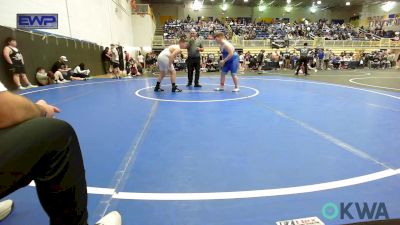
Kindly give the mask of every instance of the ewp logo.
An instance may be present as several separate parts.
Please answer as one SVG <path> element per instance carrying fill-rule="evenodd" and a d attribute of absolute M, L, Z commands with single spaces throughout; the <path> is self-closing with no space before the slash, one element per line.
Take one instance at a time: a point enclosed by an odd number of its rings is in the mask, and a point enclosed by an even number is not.
<path fill-rule="evenodd" d="M 20 29 L 58 29 L 58 14 L 17 14 L 17 28 Z"/>
<path fill-rule="evenodd" d="M 326 204 L 322 208 L 322 214 L 326 219 L 331 220 L 338 218 L 343 219 L 354 219 L 355 216 L 358 216 L 358 219 L 367 219 L 371 220 L 372 219 L 376 220 L 381 219 L 389 219 L 389 217 L 385 204 L 381 202 L 375 202 L 371 205 L 365 202 L 361 204 L 361 203 L 354 202 L 344 203 L 340 203 L 340 208 L 335 204 L 331 202 Z"/>

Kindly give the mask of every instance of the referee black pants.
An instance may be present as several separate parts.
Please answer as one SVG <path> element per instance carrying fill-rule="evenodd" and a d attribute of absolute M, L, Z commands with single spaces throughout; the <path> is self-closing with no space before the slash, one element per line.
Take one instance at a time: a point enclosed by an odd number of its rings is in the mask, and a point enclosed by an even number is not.
<path fill-rule="evenodd" d="M 298 67 L 296 71 L 296 74 L 298 74 L 300 69 L 301 69 L 302 64 L 304 67 L 304 74 L 308 74 L 308 62 L 307 57 L 300 57 L 299 61 L 298 62 Z"/>
<path fill-rule="evenodd" d="M 87 191 L 84 167 L 80 148 L 78 140 L 74 130 L 68 123 L 59 120 L 43 118 L 33 119 L 12 127 L 0 130 L 0 199 L 22 187 L 26 186 L 33 180 L 35 181 L 37 193 L 41 204 L 49 217 L 51 225 L 87 225 L 88 212 L 87 211 Z"/>
<path fill-rule="evenodd" d="M 200 74 L 200 58 L 189 58 L 187 59 L 188 75 L 188 84 L 192 84 L 193 82 L 193 73 L 195 70 L 195 84 L 199 84 Z"/>

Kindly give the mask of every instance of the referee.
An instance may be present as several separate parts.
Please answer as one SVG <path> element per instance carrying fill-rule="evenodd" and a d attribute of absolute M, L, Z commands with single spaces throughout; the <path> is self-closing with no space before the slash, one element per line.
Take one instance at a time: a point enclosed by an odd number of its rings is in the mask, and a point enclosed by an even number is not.
<path fill-rule="evenodd" d="M 200 65 L 201 57 L 200 52 L 203 52 L 204 50 L 200 40 L 197 38 L 197 34 L 195 30 L 193 28 L 190 32 L 190 39 L 188 43 L 188 50 L 187 48 L 188 53 L 188 57 L 186 63 L 187 63 L 188 71 L 188 82 L 187 86 L 191 86 L 193 82 L 193 72 L 195 69 L 195 76 L 194 87 L 202 87 L 199 83 L 200 73 Z"/>
<path fill-rule="evenodd" d="M 308 44 L 306 43 L 304 43 L 304 47 L 300 49 L 299 48 L 300 54 L 300 58 L 298 63 L 298 67 L 296 71 L 295 75 L 298 75 L 299 71 L 303 65 L 304 68 L 304 71 L 303 71 L 306 76 L 309 75 L 308 72 L 308 58 L 307 58 L 309 53 Z"/>

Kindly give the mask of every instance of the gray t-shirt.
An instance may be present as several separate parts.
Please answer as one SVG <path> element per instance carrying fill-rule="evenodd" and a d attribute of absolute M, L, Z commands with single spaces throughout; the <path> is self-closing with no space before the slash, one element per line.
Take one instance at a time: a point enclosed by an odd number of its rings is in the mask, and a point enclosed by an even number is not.
<path fill-rule="evenodd" d="M 188 57 L 191 58 L 200 58 L 200 52 L 196 49 L 199 48 L 203 48 L 201 41 L 201 40 L 198 39 L 194 40 L 190 39 L 188 43 Z"/>
<path fill-rule="evenodd" d="M 300 56 L 303 57 L 308 57 L 309 51 L 309 49 L 307 48 L 304 48 L 300 49 Z"/>

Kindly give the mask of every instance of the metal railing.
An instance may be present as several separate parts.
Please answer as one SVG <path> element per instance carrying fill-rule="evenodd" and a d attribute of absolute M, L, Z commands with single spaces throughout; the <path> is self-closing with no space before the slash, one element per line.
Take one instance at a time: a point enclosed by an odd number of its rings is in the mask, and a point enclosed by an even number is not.
<path fill-rule="evenodd" d="M 361 40 L 326 40 L 318 38 L 314 40 L 289 40 L 289 48 L 299 48 L 305 45 L 303 43 L 307 43 L 309 47 L 332 48 L 350 48 L 365 49 L 369 48 L 390 49 L 400 49 L 400 41 L 394 41 L 390 39 L 383 38 L 378 41 L 369 40 L 371 41 Z M 237 39 L 232 41 L 237 48 L 271 48 L 271 40 L 249 40 Z M 155 39 L 153 45 L 162 47 L 167 46 L 178 43 L 178 40 L 172 39 L 162 39 Z M 202 43 L 204 47 L 218 47 L 218 45 L 215 41 L 211 40 L 203 40 Z"/>

